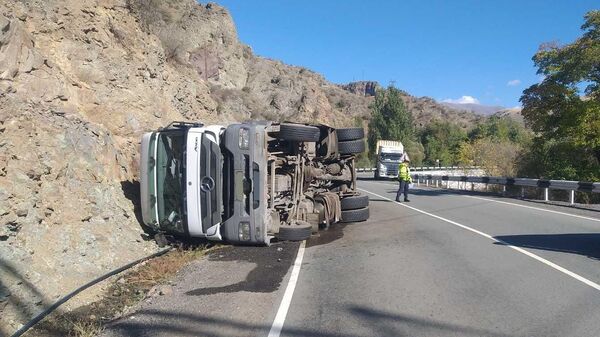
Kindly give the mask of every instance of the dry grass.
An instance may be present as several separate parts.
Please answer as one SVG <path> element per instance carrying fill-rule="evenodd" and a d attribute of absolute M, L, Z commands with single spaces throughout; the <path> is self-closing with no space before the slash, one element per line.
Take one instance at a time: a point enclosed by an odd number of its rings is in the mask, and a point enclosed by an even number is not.
<path fill-rule="evenodd" d="M 179 270 L 190 262 L 203 256 L 206 252 L 206 250 L 193 249 L 195 250 L 176 250 L 168 253 L 160 258 L 148 262 L 129 273 L 126 277 L 127 282 L 139 288 L 149 288 L 165 281 L 171 277 Z"/>
<path fill-rule="evenodd" d="M 103 325 L 125 314 L 138 303 L 145 298 L 149 291 L 157 285 L 166 283 L 180 270 L 193 261 L 205 255 L 209 251 L 215 249 L 219 246 L 210 247 L 201 246 L 190 249 L 179 249 L 171 251 L 164 255 L 148 261 L 121 275 L 114 278 L 106 288 L 104 297 L 98 301 L 70 312 L 62 312 L 58 311 L 52 314 L 25 335 L 27 336 L 86 337 L 98 336 L 103 330 Z"/>
<path fill-rule="evenodd" d="M 79 320 L 75 322 L 71 322 L 71 325 L 68 337 L 93 337 L 97 336 L 104 330 L 101 323 L 97 320 L 93 320 L 89 319 L 90 320 Z"/>

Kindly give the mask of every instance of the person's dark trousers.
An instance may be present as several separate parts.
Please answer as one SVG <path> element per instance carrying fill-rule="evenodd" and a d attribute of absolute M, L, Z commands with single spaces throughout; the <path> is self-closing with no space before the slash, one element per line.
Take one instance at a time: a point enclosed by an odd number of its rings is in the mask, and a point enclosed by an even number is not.
<path fill-rule="evenodd" d="M 408 195 L 409 183 L 408 181 L 400 180 L 399 183 L 399 188 L 397 192 L 396 199 L 394 200 L 399 201 L 400 201 L 401 194 L 404 193 L 404 201 L 408 201 Z"/>

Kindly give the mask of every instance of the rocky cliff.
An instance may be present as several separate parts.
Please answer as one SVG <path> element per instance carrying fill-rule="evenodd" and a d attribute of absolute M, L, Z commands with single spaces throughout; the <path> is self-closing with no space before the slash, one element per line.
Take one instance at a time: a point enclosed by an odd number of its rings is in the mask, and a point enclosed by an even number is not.
<path fill-rule="evenodd" d="M 327 123 L 336 126 L 350 125 L 359 120 L 367 121 L 374 87 L 369 85 L 342 88 L 310 70 L 255 56 L 249 47 L 240 43 L 232 19 L 225 9 L 215 4 L 202 5 L 192 0 L 8 0 L 0 2 L 0 332 L 12 331 L 48 303 L 86 281 L 124 263 L 152 252 L 157 248 L 144 238 L 136 207 L 139 196 L 137 181 L 139 140 L 142 133 L 177 120 L 202 121 L 206 123 L 224 123 L 252 118 Z M 436 113 L 434 102 L 406 96 L 407 105 L 418 117 Z M 91 300 L 90 296 L 83 296 L 79 302 Z"/>

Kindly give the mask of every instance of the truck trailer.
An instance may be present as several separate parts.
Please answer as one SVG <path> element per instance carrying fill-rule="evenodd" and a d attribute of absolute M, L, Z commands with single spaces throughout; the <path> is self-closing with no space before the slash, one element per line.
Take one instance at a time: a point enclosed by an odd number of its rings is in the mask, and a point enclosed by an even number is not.
<path fill-rule="evenodd" d="M 365 151 L 364 132 L 362 128 L 334 128 L 324 125 L 312 125 L 263 121 L 255 121 L 224 126 L 216 125 L 205 126 L 199 123 L 174 122 L 166 127 L 143 135 L 141 145 L 140 168 L 141 204 L 143 222 L 155 232 L 183 237 L 198 237 L 237 244 L 268 245 L 273 240 L 305 240 L 320 229 L 337 222 L 354 222 L 367 220 L 369 216 L 368 197 L 359 193 L 356 188 L 355 154 Z"/>

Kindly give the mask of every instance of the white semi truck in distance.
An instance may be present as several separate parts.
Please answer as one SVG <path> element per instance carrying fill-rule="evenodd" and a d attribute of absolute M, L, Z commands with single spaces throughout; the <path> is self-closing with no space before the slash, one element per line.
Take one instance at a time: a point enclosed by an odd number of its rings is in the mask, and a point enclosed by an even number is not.
<path fill-rule="evenodd" d="M 384 140 L 378 140 L 376 146 L 376 151 L 377 159 L 375 173 L 375 179 L 388 178 L 396 178 L 398 174 L 398 168 L 403 159 L 404 147 L 400 141 Z"/>

